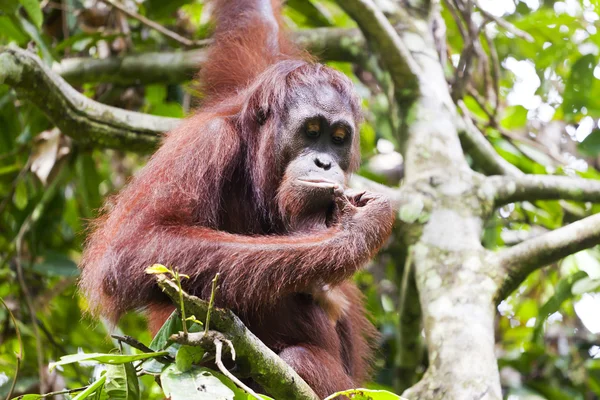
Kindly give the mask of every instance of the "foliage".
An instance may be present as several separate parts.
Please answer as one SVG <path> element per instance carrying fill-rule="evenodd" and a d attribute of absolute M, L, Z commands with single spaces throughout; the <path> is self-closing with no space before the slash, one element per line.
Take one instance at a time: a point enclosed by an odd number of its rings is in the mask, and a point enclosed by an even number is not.
<path fill-rule="evenodd" d="M 117 328 L 154 350 L 153 358 L 139 363 L 147 355 L 109 338 L 110 326 L 85 314 L 87 306 L 76 290 L 77 266 L 88 225 L 108 196 L 117 192 L 146 161 L 146 156 L 127 151 L 85 148 L 55 129 L 39 109 L 17 97 L 9 87 L 0 84 L 0 296 L 6 307 L 0 309 L 0 398 L 6 396 L 18 370 L 14 394 L 27 399 L 39 398 L 35 393 L 84 388 L 65 397 L 78 398 L 94 393 L 96 397 L 160 399 L 165 396 L 151 375 L 162 374 L 173 399 L 186 384 L 202 384 L 241 399 L 246 395 L 221 374 L 192 365 L 198 355 L 168 344 L 169 335 L 184 328 L 180 317 L 173 317 L 152 341 L 141 314 L 126 315 Z M 493 1 L 479 2 L 490 7 L 517 28 L 529 33 L 534 41 L 523 40 L 491 21 L 481 32 L 483 50 L 491 64 L 495 48 L 500 72 L 495 102 L 491 80 L 480 67 L 475 68 L 463 101 L 498 153 L 526 173 L 575 175 L 600 180 L 600 128 L 599 3 L 588 0 Z M 504 393 L 512 398 L 585 399 L 600 396 L 600 350 L 597 331 L 591 332 L 590 321 L 598 325 L 598 318 L 580 311 L 588 298 L 599 302 L 600 252 L 596 248 L 568 257 L 556 268 L 535 272 L 516 292 L 498 306 L 497 337 Z M 131 18 L 125 18 L 102 2 L 17 0 L 0 0 L 0 46 L 12 43 L 35 50 L 48 66 L 74 56 L 98 59 L 141 52 L 179 50 L 184 46 Z M 398 360 L 399 304 L 405 253 L 394 244 L 356 279 L 364 293 L 373 321 L 382 334 L 376 376 L 359 398 L 384 399 L 394 396 L 378 389 L 399 392 L 411 382 L 401 379 L 402 365 Z M 364 163 L 361 174 L 384 183 L 397 184 L 398 153 L 397 116 L 387 90 L 373 80 L 373 71 L 343 63 L 330 63 L 352 78 L 364 100 L 366 120 L 361 132 Z M 516 232 L 521 234 L 559 227 L 600 209 L 598 205 L 561 201 L 512 204 L 502 208 L 488 224 L 482 241 L 488 249 L 507 246 Z M 103 103 L 162 116 L 182 117 L 190 111 L 192 83 L 143 85 L 133 82 L 125 86 L 107 83 L 84 83 L 76 89 Z M 211 32 L 201 0 L 147 0 L 127 3 L 137 12 L 188 38 L 203 39 Z M 324 27 L 356 27 L 352 20 L 331 0 L 288 1 L 284 17 L 293 29 Z M 443 11 L 448 40 L 447 78 L 452 81 L 465 42 L 446 2 Z M 415 349 L 412 382 L 426 370 L 421 349 Z M 413 220 L 423 205 L 412 205 L 401 213 L 402 219 Z M 147 373 L 139 380 L 134 375 L 136 366 Z M 168 368 L 154 357 L 169 356 Z M 45 387 L 40 388 L 40 374 L 44 375 Z"/>

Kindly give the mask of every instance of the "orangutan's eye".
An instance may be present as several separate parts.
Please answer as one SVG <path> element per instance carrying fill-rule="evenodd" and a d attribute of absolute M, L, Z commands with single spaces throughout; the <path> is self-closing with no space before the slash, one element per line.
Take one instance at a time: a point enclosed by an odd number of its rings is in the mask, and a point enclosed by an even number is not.
<path fill-rule="evenodd" d="M 321 123 L 319 119 L 318 118 L 314 118 L 309 120 L 308 120 L 305 127 L 307 137 L 314 138 L 320 137 L 319 136 L 321 132 Z"/>
<path fill-rule="evenodd" d="M 335 144 L 343 144 L 348 134 L 347 130 L 343 127 L 336 127 L 333 132 L 332 137 L 332 139 Z"/>

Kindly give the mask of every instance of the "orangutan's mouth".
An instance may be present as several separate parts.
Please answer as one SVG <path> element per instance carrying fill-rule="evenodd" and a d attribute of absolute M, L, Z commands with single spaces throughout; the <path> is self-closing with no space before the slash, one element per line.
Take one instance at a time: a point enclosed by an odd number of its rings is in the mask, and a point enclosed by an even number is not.
<path fill-rule="evenodd" d="M 338 183 L 333 181 L 319 178 L 300 178 L 296 180 L 300 183 L 300 184 L 317 188 L 328 189 L 333 189 L 341 184 Z"/>

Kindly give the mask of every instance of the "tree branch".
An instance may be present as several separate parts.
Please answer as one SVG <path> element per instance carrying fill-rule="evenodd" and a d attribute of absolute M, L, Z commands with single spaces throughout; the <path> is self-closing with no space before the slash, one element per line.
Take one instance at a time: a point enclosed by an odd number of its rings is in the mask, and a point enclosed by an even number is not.
<path fill-rule="evenodd" d="M 251 332 L 246 328 L 239 318 L 230 311 L 225 309 L 213 308 L 211 312 L 211 328 L 223 333 L 233 343 L 237 356 L 237 365 L 241 372 L 248 375 L 275 398 L 286 399 L 318 400 L 318 397 L 300 376 Z M 200 298 L 182 292 L 185 310 L 199 320 L 205 320 L 208 308 L 208 303 Z M 180 294 L 178 286 L 164 275 L 158 275 L 157 280 L 159 285 L 162 289 L 179 308 Z"/>
<path fill-rule="evenodd" d="M 357 23 L 370 44 L 375 45 L 381 58 L 395 85 L 396 95 L 400 98 L 413 97 L 417 95 L 418 80 L 420 75 L 421 69 L 412 56 L 410 52 L 388 19 L 372 0 L 344 0 L 338 2 L 339 6 L 351 16 Z"/>
<path fill-rule="evenodd" d="M 110 148 L 126 149 L 130 151 L 148 152 L 154 149 L 158 143 L 160 135 L 174 128 L 180 120 L 172 118 L 159 117 L 137 112 L 128 111 L 105 105 L 90 99 L 75 90 L 54 72 L 47 68 L 35 54 L 18 48 L 0 48 L 0 84 L 7 84 L 15 89 L 19 95 L 30 100 L 42 110 L 63 133 L 75 139 L 78 143 Z M 405 202 L 404 195 L 397 190 L 381 185 L 356 175 L 353 179 L 353 185 L 360 189 L 370 190 L 387 194 L 398 207 Z M 357 46 L 361 39 L 354 42 Z"/>
<path fill-rule="evenodd" d="M 559 260 L 569 255 L 594 246 L 600 243 L 600 214 L 595 214 L 566 226 L 536 237 L 532 238 L 512 247 L 497 253 L 497 262 L 504 270 L 506 275 L 496 295 L 496 301 L 502 300 L 515 289 L 535 270 Z"/>
<path fill-rule="evenodd" d="M 61 131 L 83 144 L 96 144 L 103 147 L 124 148 L 134 151 L 148 151 L 154 148 L 158 141 L 158 135 L 175 127 L 179 123 L 177 119 L 152 116 L 103 105 L 86 97 L 74 89 L 42 63 L 36 55 L 24 50 L 11 46 L 7 48 L 0 48 L 0 82 L 13 87 L 21 98 L 26 98 L 39 107 Z"/>
<path fill-rule="evenodd" d="M 121 85 L 161 83 L 177 83 L 191 80 L 202 64 L 206 61 L 206 49 L 196 49 L 187 51 L 155 52 L 132 54 L 121 57 L 113 56 L 102 59 L 83 57 L 66 58 L 52 66 L 53 70 L 71 84 L 96 83 L 113 83 Z"/>
<path fill-rule="evenodd" d="M 535 41 L 533 37 L 528 33 L 521 30 L 509 22 L 502 18 L 498 17 L 482 8 L 476 0 L 475 4 L 481 13 L 487 18 L 496 22 L 499 26 L 503 28 L 507 31 L 518 37 L 531 43 Z"/>
<path fill-rule="evenodd" d="M 206 59 L 207 53 L 203 48 L 185 51 L 157 52 L 133 54 L 120 57 L 109 57 L 104 59 L 82 58 L 70 58 L 53 65 L 53 70 L 70 83 L 75 84 L 103 82 L 114 83 L 123 85 L 136 84 L 165 83 L 178 83 L 192 79 Z M 326 61 L 359 62 L 361 57 L 364 53 L 365 40 L 359 29 L 327 28 L 312 29 L 294 32 L 293 37 L 297 44 Z"/>
<path fill-rule="evenodd" d="M 178 34 L 151 20 L 136 12 L 129 9 L 120 3 L 114 0 L 102 0 L 103 2 L 108 4 L 112 6 L 128 16 L 155 30 L 165 36 L 175 41 L 180 43 L 185 46 L 190 47 L 196 45 L 200 45 L 204 44 L 204 41 L 191 40 Z"/>
<path fill-rule="evenodd" d="M 509 177 L 495 176 L 486 178 L 489 184 L 491 184 L 495 191 L 495 206 L 501 206 L 513 202 L 560 199 L 587 202 L 600 202 L 600 181 L 563 176 L 539 175 L 525 175 L 516 177 Z"/>
<path fill-rule="evenodd" d="M 523 172 L 500 156 L 495 150 L 491 144 L 483 134 L 474 124 L 470 118 L 468 110 L 462 100 L 458 100 L 458 105 L 464 115 L 457 122 L 461 144 L 465 152 L 471 156 L 476 164 L 486 173 L 492 175 L 501 175 L 518 176 L 523 175 Z"/>

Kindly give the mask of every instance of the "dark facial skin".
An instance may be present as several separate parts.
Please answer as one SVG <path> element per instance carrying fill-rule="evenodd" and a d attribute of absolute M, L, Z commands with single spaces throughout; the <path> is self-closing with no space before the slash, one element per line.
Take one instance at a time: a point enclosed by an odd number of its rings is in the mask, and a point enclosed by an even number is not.
<path fill-rule="evenodd" d="M 317 92 L 308 88 L 299 88 L 294 91 L 290 107 L 284 119 L 277 150 L 285 166 L 285 185 L 293 192 L 294 202 L 299 202 L 305 218 L 307 214 L 317 214 L 323 216 L 332 208 L 335 199 L 343 193 L 350 164 L 353 138 L 357 134 L 356 127 L 351 108 L 335 89 L 329 86 L 324 86 Z M 298 211 L 298 204 L 293 211 Z"/>

